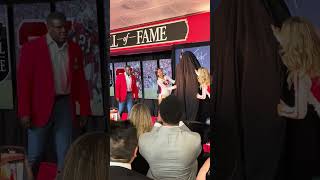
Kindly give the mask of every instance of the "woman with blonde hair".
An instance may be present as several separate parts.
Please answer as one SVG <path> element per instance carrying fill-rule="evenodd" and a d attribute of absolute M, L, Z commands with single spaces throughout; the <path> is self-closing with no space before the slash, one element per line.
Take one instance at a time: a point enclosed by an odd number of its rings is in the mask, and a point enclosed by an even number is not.
<path fill-rule="evenodd" d="M 88 133 L 78 138 L 71 146 L 65 158 L 62 174 L 58 175 L 58 180 L 62 179 L 63 180 L 90 180 L 88 179 L 97 180 L 104 180 L 109 179 L 107 169 L 109 161 L 109 138 L 107 134 L 103 132 L 96 132 L 92 133 Z"/>
<path fill-rule="evenodd" d="M 319 89 L 320 75 L 320 40 L 313 25 L 302 17 L 292 17 L 285 21 L 280 29 L 272 26 L 273 33 L 281 45 L 280 55 L 281 54 L 282 61 L 288 69 L 288 76 L 287 80 L 290 90 L 292 86 L 292 84 L 295 91 L 295 103 L 293 107 L 288 106 L 284 101 L 280 100 L 280 104 L 278 106 L 278 112 L 280 116 L 284 116 L 293 119 L 304 119 L 307 114 L 307 108 L 308 104 L 312 105 L 319 116 L 320 116 L 320 93 Z"/>
<path fill-rule="evenodd" d="M 137 130 L 137 136 L 138 138 L 143 134 L 147 132 L 151 131 L 152 127 L 153 127 L 151 118 L 151 114 L 149 109 L 147 105 L 140 103 L 138 103 L 133 106 L 131 111 L 129 115 L 129 119 L 133 125 L 134 125 Z M 132 169 L 142 174 L 146 175 L 148 171 L 149 167 L 148 162 L 143 158 L 139 152 L 138 152 L 136 157 L 132 163 Z"/>
<path fill-rule="evenodd" d="M 139 103 L 133 106 L 131 111 L 129 115 L 129 118 L 132 123 L 136 128 L 137 129 L 137 133 L 138 139 L 140 135 L 146 132 L 147 132 L 151 131 L 152 127 L 151 114 L 149 109 L 145 104 Z"/>
<path fill-rule="evenodd" d="M 293 105 L 288 105 L 285 101 L 281 99 L 277 107 L 278 114 L 292 120 L 287 122 L 286 133 L 288 161 L 286 165 L 288 170 L 288 179 L 310 179 L 314 175 L 320 175 L 318 171 L 320 168 L 319 164 L 320 158 L 320 83 L 320 40 L 313 25 L 302 17 L 291 17 L 284 22 L 281 28 L 271 26 L 274 35 L 280 44 L 280 53 L 283 64 L 287 67 L 288 78 L 287 76 L 288 90 L 294 90 L 294 101 Z M 297 119 L 295 122 L 291 119 Z"/>
<path fill-rule="evenodd" d="M 200 83 L 200 89 L 202 90 L 202 94 L 200 95 L 199 93 L 196 95 L 198 99 L 206 99 L 207 95 L 210 100 L 210 76 L 209 71 L 205 68 L 202 67 L 197 70 L 195 70 L 196 75 L 197 74 L 199 85 Z"/>
<path fill-rule="evenodd" d="M 205 123 L 209 125 L 210 123 L 210 119 L 212 110 L 209 108 L 213 107 L 211 106 L 210 97 L 210 74 L 208 70 L 205 68 L 201 67 L 196 70 L 195 71 L 195 72 L 197 76 L 198 82 L 200 86 L 199 87 L 201 94 L 197 93 L 196 96 L 196 98 L 200 100 L 199 102 L 198 115 L 197 117 L 199 122 Z"/>

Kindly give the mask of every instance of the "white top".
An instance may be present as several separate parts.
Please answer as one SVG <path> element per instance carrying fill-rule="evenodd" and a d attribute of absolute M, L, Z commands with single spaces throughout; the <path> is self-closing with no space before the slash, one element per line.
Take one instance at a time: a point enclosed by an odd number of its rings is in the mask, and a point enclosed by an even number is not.
<path fill-rule="evenodd" d="M 210 91 L 209 93 L 206 85 L 204 85 L 200 87 L 202 91 L 200 96 L 200 94 L 197 94 L 197 98 L 200 99 L 206 99 L 207 95 L 208 96 L 210 100 Z"/>
<path fill-rule="evenodd" d="M 70 92 L 71 86 L 69 81 L 68 83 L 68 71 L 69 67 L 68 48 L 68 44 L 64 43 L 62 47 L 58 47 L 57 43 L 55 42 L 49 34 L 47 34 L 46 37 L 47 43 L 50 53 L 51 60 L 52 64 L 54 77 L 55 89 L 57 95 L 63 95 L 70 94 Z"/>
<path fill-rule="evenodd" d="M 308 104 L 312 105 L 320 118 L 320 104 L 314 96 L 311 91 L 312 82 L 309 76 L 303 73 L 299 72 L 295 72 L 294 74 L 293 72 L 293 82 L 295 93 L 295 103 L 293 107 L 291 107 L 286 104 L 281 100 L 280 104 L 281 104 L 282 108 L 279 111 L 279 115 L 295 119 L 304 119 L 307 113 L 307 108 Z"/>
<path fill-rule="evenodd" d="M 132 92 L 132 80 L 131 76 L 127 75 L 127 73 L 125 73 L 127 88 L 127 92 Z"/>
<path fill-rule="evenodd" d="M 164 76 L 164 79 L 158 78 L 157 83 L 160 87 L 161 89 L 161 93 L 158 95 L 163 97 L 162 98 L 169 96 L 171 93 L 171 92 L 175 87 L 170 84 L 172 84 L 176 83 L 175 82 L 175 81 L 168 76 Z"/>
<path fill-rule="evenodd" d="M 125 168 L 131 170 L 132 169 L 131 164 L 127 163 L 115 162 L 111 162 L 110 160 L 110 166 L 117 166 Z"/>

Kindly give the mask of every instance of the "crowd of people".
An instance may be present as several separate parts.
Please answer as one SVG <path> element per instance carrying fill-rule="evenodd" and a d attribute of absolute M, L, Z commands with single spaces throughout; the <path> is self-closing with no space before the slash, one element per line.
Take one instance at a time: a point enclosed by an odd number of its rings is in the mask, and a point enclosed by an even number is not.
<path fill-rule="evenodd" d="M 183 105 L 177 96 L 172 95 L 172 90 L 176 89 L 177 85 L 173 79 L 166 75 L 162 68 L 158 68 L 155 72 L 157 78 L 159 102 L 159 112 L 157 120 L 153 125 L 150 110 L 147 105 L 139 103 L 134 105 L 131 109 L 131 102 L 134 98 L 124 94 L 116 93 L 116 98 L 119 102 L 119 118 L 123 112 L 122 103 L 126 103 L 129 116 L 126 122 L 121 121 L 111 122 L 110 147 L 111 150 L 110 155 L 110 177 L 116 179 L 127 179 L 130 177 L 136 179 L 184 179 L 188 180 L 199 179 L 197 180 L 205 179 L 210 173 L 210 158 L 206 159 L 202 167 L 198 167 L 199 155 L 203 152 L 202 145 L 203 142 L 208 143 L 209 139 L 203 140 L 200 134 L 191 130 L 185 123 Z M 194 77 L 200 91 L 193 96 L 200 101 L 210 101 L 210 75 L 208 70 L 202 67 L 198 68 L 194 67 L 194 71 L 191 72 Z M 124 72 L 120 74 L 116 78 L 116 87 L 119 87 L 118 91 L 130 92 L 136 89 L 136 84 L 130 79 L 135 79 L 134 73 L 132 75 L 131 67 L 127 65 Z M 182 61 L 197 61 L 187 52 Z M 205 119 L 210 121 L 210 115 L 206 114 L 201 114 L 199 118 L 205 117 Z M 125 80 L 124 76 L 132 77 Z M 123 102 L 118 100 L 123 98 Z"/>
<path fill-rule="evenodd" d="M 177 97 L 170 95 L 161 102 L 160 107 L 160 114 L 157 122 L 152 126 L 150 118 L 151 118 L 150 111 L 146 105 L 142 104 L 137 104 L 133 106 L 128 120 L 124 121 L 112 121 L 110 125 L 110 133 L 108 134 L 101 132 L 89 133 L 82 136 L 75 141 L 71 146 L 66 156 L 63 169 L 56 179 L 75 179 L 79 180 L 92 179 L 117 179 L 121 180 L 134 179 L 138 180 L 159 179 L 203 180 L 208 177 L 210 162 L 210 158 L 206 160 L 202 167 L 198 166 L 198 158 L 202 151 L 201 136 L 197 133 L 190 130 L 184 123 L 181 118 L 183 113 L 181 109 L 181 104 Z M 135 167 L 135 161 L 139 161 L 139 159 L 144 159 L 147 164 L 146 174 L 136 171 L 142 167 Z M 107 163 L 110 162 L 109 177 L 107 171 Z M 110 143 L 110 152 L 108 152 L 108 143 Z"/>

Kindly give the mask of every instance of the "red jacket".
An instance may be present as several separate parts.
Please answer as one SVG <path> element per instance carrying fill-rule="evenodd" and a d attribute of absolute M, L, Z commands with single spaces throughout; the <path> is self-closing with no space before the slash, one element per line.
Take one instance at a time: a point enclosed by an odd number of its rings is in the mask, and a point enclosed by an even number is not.
<path fill-rule="evenodd" d="M 316 77 L 311 79 L 312 80 L 312 84 L 311 91 L 313 95 L 318 101 L 319 103 L 320 101 L 320 77 Z"/>
<path fill-rule="evenodd" d="M 55 100 L 55 93 L 53 69 L 50 55 L 46 40 L 46 35 L 36 39 L 23 45 L 20 52 L 20 59 L 17 74 L 18 116 L 21 117 L 27 116 L 31 117 L 32 125 L 37 127 L 41 127 L 47 124 L 51 114 Z M 91 114 L 90 104 L 90 100 L 87 82 L 85 78 L 83 63 L 83 57 L 81 49 L 76 43 L 69 41 L 68 44 L 69 66 L 68 77 L 71 84 L 71 104 L 74 117 L 76 112 L 75 105 L 78 101 L 80 105 L 80 115 L 86 116 Z"/>
<path fill-rule="evenodd" d="M 115 85 L 115 95 L 117 100 L 118 98 L 120 102 L 124 102 L 126 100 L 127 92 L 127 87 L 125 75 L 126 74 L 122 73 L 118 75 L 117 74 Z M 132 81 L 131 86 L 133 97 L 133 99 L 137 99 L 138 97 L 138 89 L 136 83 L 136 79 L 134 75 L 131 75 L 131 77 Z"/>

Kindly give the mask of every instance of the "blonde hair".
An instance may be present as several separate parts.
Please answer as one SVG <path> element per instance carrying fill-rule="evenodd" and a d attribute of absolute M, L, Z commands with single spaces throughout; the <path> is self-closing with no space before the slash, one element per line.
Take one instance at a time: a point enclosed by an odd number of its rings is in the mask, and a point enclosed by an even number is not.
<path fill-rule="evenodd" d="M 95 132 L 93 133 L 89 133 L 82 136 L 77 139 L 71 146 L 65 158 L 64 164 L 64 168 L 62 172 L 61 176 L 63 180 L 89 180 L 87 179 L 103 180 L 108 179 L 107 174 L 108 169 L 107 168 L 109 161 L 109 148 L 108 141 L 109 143 L 109 138 L 106 133 L 100 132 Z"/>
<path fill-rule="evenodd" d="M 206 86 L 210 85 L 210 75 L 207 69 L 202 67 L 197 70 L 195 71 L 197 71 L 198 81 L 201 87 L 201 85 L 206 85 Z"/>
<path fill-rule="evenodd" d="M 149 109 L 145 104 L 139 103 L 133 106 L 129 115 L 129 118 L 132 123 L 136 128 L 137 129 L 137 133 L 138 139 L 140 135 L 146 132 L 152 131 L 150 130 L 152 129 L 151 114 Z"/>
<path fill-rule="evenodd" d="M 282 48 L 280 51 L 283 63 L 287 66 L 289 73 L 289 83 L 292 84 L 292 73 L 298 71 L 308 75 L 320 75 L 320 40 L 315 28 L 312 24 L 305 19 L 300 17 L 291 17 L 284 22 L 282 26 L 280 32 L 279 30 L 274 34 L 281 39 L 280 43 Z"/>

